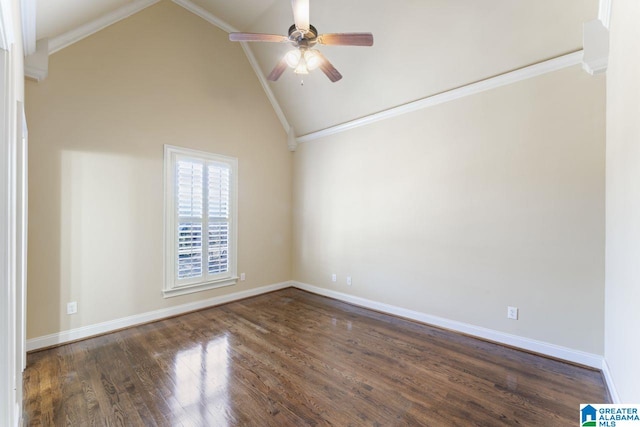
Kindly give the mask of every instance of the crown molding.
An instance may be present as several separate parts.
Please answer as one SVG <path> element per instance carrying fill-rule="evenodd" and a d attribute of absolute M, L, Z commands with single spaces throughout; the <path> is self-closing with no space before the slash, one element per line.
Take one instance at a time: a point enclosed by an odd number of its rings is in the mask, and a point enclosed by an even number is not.
<path fill-rule="evenodd" d="M 538 63 L 513 71 L 424 98 L 344 123 L 306 134 L 296 138 L 297 143 L 303 143 L 386 119 L 460 98 L 551 72 L 581 63 L 584 51 L 580 50 L 560 57 Z M 161 0 L 137 0 L 87 24 L 49 40 L 49 54 L 54 53 L 82 39 L 146 8 Z M 252 50 L 246 42 L 240 42 L 243 50 L 277 116 L 286 132 L 290 133 L 290 125 L 254 55 Z M 220 18 L 189 0 L 172 0 L 173 2 L 226 32 L 238 32 L 238 30 Z M 599 19 L 608 29 L 611 13 L 611 0 L 599 0 Z M 606 62 L 594 61 L 588 66 L 584 65 L 585 69 L 592 74 L 606 70 Z M 29 69 L 29 77 L 38 79 L 38 74 Z"/>
<path fill-rule="evenodd" d="M 24 70 L 24 75 L 27 79 L 28 78 L 37 82 L 43 81 L 48 75 L 48 71 L 40 68 L 25 65 Z"/>
<path fill-rule="evenodd" d="M 21 6 L 22 34 L 24 57 L 33 54 L 36 50 L 36 0 L 22 0 L 20 4 Z"/>
<path fill-rule="evenodd" d="M 240 42 L 241 45 L 263 89 L 273 108 L 285 131 L 289 132 L 291 127 L 286 118 L 265 77 L 260 68 L 252 50 L 246 42 Z"/>
<path fill-rule="evenodd" d="M 380 121 L 415 111 L 431 107 L 510 84 L 580 64 L 583 57 L 583 51 L 581 50 L 552 59 L 544 61 L 522 68 L 434 95 L 430 96 L 357 119 L 301 136 L 297 138 L 297 143 L 304 143 Z"/>
<path fill-rule="evenodd" d="M 39 82 L 45 79 L 48 74 L 48 39 L 44 38 L 36 42 L 36 50 L 30 55 L 25 56 L 24 61 L 24 73 L 25 77 Z"/>
<path fill-rule="evenodd" d="M 254 55 L 252 50 L 246 42 L 240 42 L 241 45 L 264 91 L 285 131 L 289 132 L 290 126 L 262 71 Z M 233 32 L 240 31 L 203 8 L 195 4 L 189 0 L 172 0 L 172 1 L 224 31 L 228 33 Z"/>
<path fill-rule="evenodd" d="M 599 5 L 599 10 L 598 19 L 601 21 L 605 28 L 610 29 L 610 24 L 612 8 L 612 0 L 600 0 Z"/>
<path fill-rule="evenodd" d="M 200 6 L 196 4 L 189 0 L 171 0 L 175 3 L 181 6 L 187 10 L 200 17 L 204 19 L 208 22 L 228 33 L 233 32 L 237 32 L 239 31 L 223 20 L 214 15 Z"/>
<path fill-rule="evenodd" d="M 583 62 L 582 66 L 583 70 L 592 75 L 600 74 L 606 72 L 608 67 L 608 57 L 597 58 L 592 60 Z"/>
<path fill-rule="evenodd" d="M 287 134 L 287 143 L 289 151 L 294 152 L 296 151 L 297 147 L 297 143 L 295 133 L 293 126 L 290 126 L 288 131 Z"/>
<path fill-rule="evenodd" d="M 93 34 L 150 6 L 161 0 L 136 0 L 97 19 L 79 27 L 56 37 L 50 39 L 49 44 L 49 54 L 52 54 Z"/>
<path fill-rule="evenodd" d="M 606 72 L 608 66 L 609 50 L 609 31 L 600 19 L 595 19 L 583 24 L 583 49 L 584 53 L 582 66 L 585 71 L 592 75 Z"/>

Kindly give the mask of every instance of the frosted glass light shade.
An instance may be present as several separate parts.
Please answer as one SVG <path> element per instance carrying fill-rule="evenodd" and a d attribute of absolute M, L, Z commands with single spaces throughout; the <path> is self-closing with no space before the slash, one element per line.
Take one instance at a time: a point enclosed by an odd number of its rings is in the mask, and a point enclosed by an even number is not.
<path fill-rule="evenodd" d="M 284 58 L 288 66 L 292 68 L 296 68 L 298 65 L 300 61 L 301 57 L 301 53 L 299 49 L 295 49 L 286 53 Z"/>
<path fill-rule="evenodd" d="M 321 63 L 321 58 L 319 54 L 318 54 L 316 50 L 308 50 L 304 52 L 304 57 L 306 64 L 308 70 L 311 71 L 319 67 Z"/>

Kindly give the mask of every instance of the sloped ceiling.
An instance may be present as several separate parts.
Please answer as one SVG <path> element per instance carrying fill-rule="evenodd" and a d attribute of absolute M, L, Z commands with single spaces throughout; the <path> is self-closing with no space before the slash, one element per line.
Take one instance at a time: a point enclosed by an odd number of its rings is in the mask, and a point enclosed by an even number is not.
<path fill-rule="evenodd" d="M 311 0 L 311 22 L 321 33 L 370 31 L 374 34 L 374 47 L 319 47 L 345 78 L 333 84 L 318 70 L 305 77 L 303 86 L 300 77 L 289 70 L 276 82 L 268 83 L 288 121 L 295 129 L 297 135 L 304 135 L 516 69 L 582 49 L 582 23 L 597 18 L 599 0 Z M 291 2 L 286 0 L 190 0 L 196 5 L 240 31 L 285 34 L 292 21 Z M 133 2 L 129 0 L 37 0 L 37 36 L 52 38 Z M 251 48 L 265 77 L 288 49 L 286 44 L 252 43 Z"/>
<path fill-rule="evenodd" d="M 99 0 L 93 1 L 71 0 L 38 0 L 36 11 L 36 23 L 37 39 L 46 38 L 52 38 L 73 30 L 132 2 L 131 0 Z"/>

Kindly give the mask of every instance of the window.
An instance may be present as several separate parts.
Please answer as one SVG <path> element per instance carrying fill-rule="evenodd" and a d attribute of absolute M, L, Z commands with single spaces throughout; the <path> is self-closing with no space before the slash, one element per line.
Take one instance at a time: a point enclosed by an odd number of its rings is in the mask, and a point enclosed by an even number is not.
<path fill-rule="evenodd" d="M 236 217 L 237 159 L 193 150 L 165 145 L 165 278 L 164 293 L 165 297 L 179 295 L 229 285 L 236 283 L 236 258 L 237 222 Z"/>

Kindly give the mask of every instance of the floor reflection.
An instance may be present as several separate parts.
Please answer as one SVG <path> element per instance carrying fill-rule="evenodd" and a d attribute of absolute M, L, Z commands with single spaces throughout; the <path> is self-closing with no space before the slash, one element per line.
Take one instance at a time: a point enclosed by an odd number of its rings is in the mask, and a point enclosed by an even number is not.
<path fill-rule="evenodd" d="M 174 362 L 174 393 L 176 405 L 180 405 L 180 409 L 175 407 L 173 412 L 178 418 L 173 420 L 178 424 L 200 426 L 215 426 L 226 427 L 233 419 L 231 403 L 228 398 L 229 356 L 229 344 L 227 334 L 216 338 L 206 343 L 201 343 L 176 354 Z"/>

